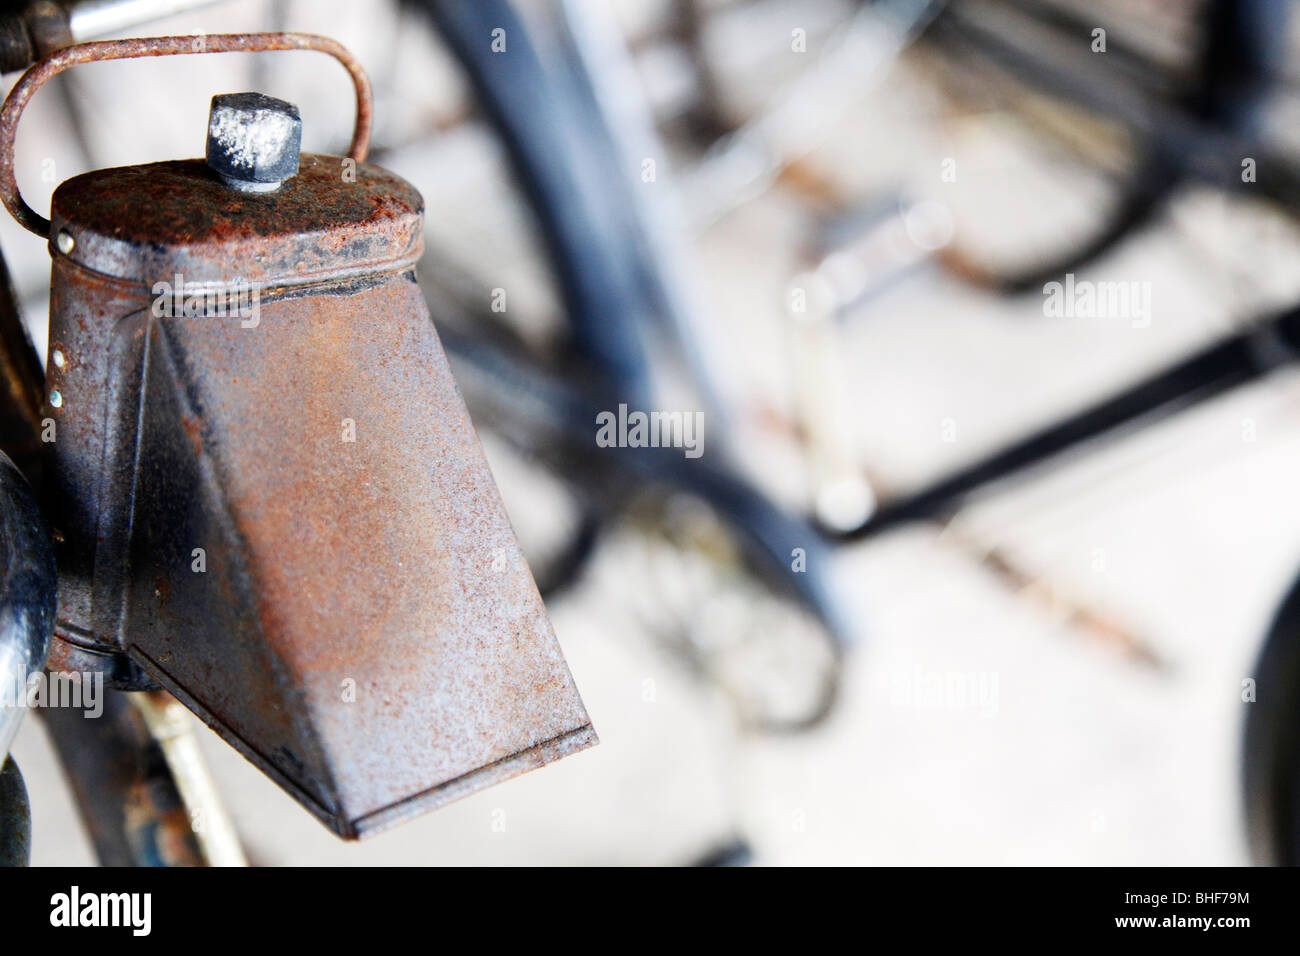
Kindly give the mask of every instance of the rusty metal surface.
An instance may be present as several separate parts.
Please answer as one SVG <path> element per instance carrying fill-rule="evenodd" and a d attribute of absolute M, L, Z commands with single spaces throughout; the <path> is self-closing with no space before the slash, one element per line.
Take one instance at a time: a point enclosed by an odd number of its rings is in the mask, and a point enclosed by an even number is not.
<path fill-rule="evenodd" d="M 253 33 L 160 37 L 97 41 L 63 47 L 29 68 L 14 85 L 0 109 L 0 200 L 23 227 L 43 237 L 50 235 L 50 222 L 36 212 L 23 200 L 17 184 L 14 163 L 14 139 L 23 110 L 41 85 L 54 76 L 75 65 L 115 59 L 211 53 L 310 50 L 329 54 L 345 66 L 353 82 L 356 95 L 356 119 L 348 156 L 356 162 L 362 162 L 367 155 L 372 121 L 373 98 L 368 76 L 350 51 L 332 39 L 311 34 L 289 33 Z"/>
<path fill-rule="evenodd" d="M 56 440 L 50 444 L 43 503 L 52 528 L 59 571 L 58 609 L 49 665 L 53 669 L 102 672 L 111 685 L 125 690 L 157 687 L 123 656 L 117 637 L 117 620 L 124 584 L 123 569 L 113 555 L 129 521 L 131 464 L 121 458 L 132 454 L 138 409 L 139 358 L 130 341 L 117 340 L 113 318 L 148 306 L 137 289 L 85 270 L 76 270 L 57 259 L 52 277 L 47 385 L 42 414 L 54 423 Z"/>
<path fill-rule="evenodd" d="M 156 281 L 172 283 L 178 271 L 187 283 L 227 286 L 241 283 L 277 287 L 363 275 L 377 270 L 410 267 L 421 251 L 422 198 L 404 181 L 376 166 L 356 165 L 355 182 L 343 178 L 354 170 L 342 158 L 304 154 L 299 173 L 273 194 L 258 196 L 229 189 L 201 160 L 186 160 L 104 170 L 76 177 L 59 186 L 53 199 L 54 235 L 65 229 L 75 244 L 68 254 L 52 249 L 61 258 L 101 274 L 144 286 L 147 294 Z"/>
<path fill-rule="evenodd" d="M 171 742 L 160 742 L 137 714 L 120 712 L 125 699 L 118 695 L 106 703 L 105 720 L 89 720 L 79 711 L 42 709 L 48 731 L 65 764 L 65 772 L 78 796 L 78 807 L 102 863 L 124 865 L 225 863 L 233 859 L 229 846 L 212 847 L 212 836 L 192 832 L 190 807 L 196 805 L 220 825 L 220 809 L 209 802 L 191 803 L 177 786 L 202 775 L 202 768 L 192 758 L 184 779 L 174 778 L 166 754 Z M 12 416 L 12 430 L 5 430 L 2 451 L 27 451 L 14 463 L 26 465 L 22 470 L 38 483 L 45 445 L 38 440 L 42 370 L 22 327 L 11 292 L 0 309 L 0 320 L 12 320 L 20 334 L 0 340 L 0 360 L 9 394 L 23 399 L 5 408 L 5 416 Z M 0 865 L 19 864 L 28 857 L 31 824 L 21 777 L 11 760 L 0 778 Z M 51 596 L 56 588 L 54 561 L 44 520 L 37 518 L 34 503 L 26 504 L 28 522 L 38 521 L 45 544 L 28 539 L 16 542 L 27 565 L 48 564 L 42 573 Z M 45 609 L 41 643 L 31 643 L 19 669 L 23 678 L 40 671 L 45 660 L 45 640 L 55 618 L 52 600 Z M 55 640 L 54 646 L 65 648 L 52 663 L 54 672 L 95 671 L 104 656 L 89 655 L 90 667 L 76 651 Z M 22 508 L 6 497 L 0 516 L 0 526 L 17 522 Z M 12 488 L 15 477 L 0 460 L 0 488 Z M 159 699 L 153 706 L 160 709 L 167 705 Z M 5 589 L 9 605 L 15 597 Z"/>
<path fill-rule="evenodd" d="M 63 648 L 121 663 L 121 649 L 341 836 L 357 837 L 594 743 L 595 736 L 512 530 L 411 271 L 420 251 L 421 203 L 414 189 L 382 170 L 361 163 L 352 182 L 339 175 L 339 158 L 306 156 L 300 174 L 269 197 L 227 190 L 198 162 L 89 173 L 61 186 L 53 200 L 55 255 L 50 344 L 65 356 L 62 368 L 51 365 L 46 398 L 58 390 L 54 520 L 62 538 L 58 635 Z M 255 325 L 239 314 L 156 315 L 154 285 L 179 276 L 210 291 L 250 282 L 261 299 Z M 193 570 L 195 548 L 204 549 L 205 570 Z"/>
<path fill-rule="evenodd" d="M 357 167 L 355 183 L 342 180 L 339 158 L 306 155 L 299 174 L 271 198 L 228 190 L 198 159 L 98 171 L 71 179 L 56 190 L 51 207 L 57 232 L 71 236 L 74 244 L 67 254 L 51 243 L 54 259 L 45 414 L 54 421 L 58 440 L 52 443 L 46 506 L 55 533 L 60 572 L 59 612 L 51 667 L 102 671 L 116 687 L 142 689 L 152 684 L 120 654 L 122 609 L 127 585 L 123 560 L 130 531 L 145 352 L 140 319 L 152 315 L 156 284 L 233 288 L 242 281 L 235 295 L 256 291 L 259 298 L 293 285 L 410 268 L 421 252 L 421 198 L 402 180 L 366 163 Z M 116 321 L 138 312 L 137 321 Z M 224 370 L 237 381 L 239 370 Z"/>

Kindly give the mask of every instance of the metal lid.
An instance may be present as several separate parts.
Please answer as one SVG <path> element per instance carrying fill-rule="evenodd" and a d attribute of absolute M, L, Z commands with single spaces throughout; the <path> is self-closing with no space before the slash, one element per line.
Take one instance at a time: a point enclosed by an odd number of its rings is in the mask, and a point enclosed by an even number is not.
<path fill-rule="evenodd" d="M 292 285 L 400 268 L 414 263 L 422 248 L 422 197 L 408 182 L 378 167 L 338 157 L 303 154 L 298 173 L 272 195 L 232 191 L 202 160 L 184 160 L 92 171 L 60 184 L 52 199 L 51 253 L 94 271 L 148 287 L 181 274 L 186 284 L 221 285 L 252 283 L 264 286 Z"/>

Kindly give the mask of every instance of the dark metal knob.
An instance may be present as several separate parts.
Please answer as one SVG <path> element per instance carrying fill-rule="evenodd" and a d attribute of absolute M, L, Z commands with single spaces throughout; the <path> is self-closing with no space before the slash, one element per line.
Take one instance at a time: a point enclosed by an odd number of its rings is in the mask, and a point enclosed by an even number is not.
<path fill-rule="evenodd" d="M 206 162 L 230 187 L 248 192 L 272 192 L 298 172 L 301 141 L 301 120 L 298 108 L 293 104 L 255 92 L 215 95 L 211 101 L 206 152 Z"/>

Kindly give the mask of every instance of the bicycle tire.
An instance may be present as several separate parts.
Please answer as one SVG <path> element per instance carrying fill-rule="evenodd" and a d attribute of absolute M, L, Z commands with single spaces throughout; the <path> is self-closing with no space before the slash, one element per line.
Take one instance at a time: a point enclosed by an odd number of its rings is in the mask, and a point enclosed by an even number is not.
<path fill-rule="evenodd" d="M 1252 858 L 1261 865 L 1300 866 L 1300 578 L 1298 576 L 1274 617 L 1254 670 L 1255 700 L 1247 704 L 1243 741 L 1243 797 Z"/>

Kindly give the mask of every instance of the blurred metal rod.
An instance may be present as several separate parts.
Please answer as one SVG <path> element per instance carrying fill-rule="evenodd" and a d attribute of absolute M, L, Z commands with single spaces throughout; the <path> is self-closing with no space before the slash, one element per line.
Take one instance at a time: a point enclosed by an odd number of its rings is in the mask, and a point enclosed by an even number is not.
<path fill-rule="evenodd" d="M 828 536 L 847 541 L 865 539 L 905 523 L 950 514 L 972 494 L 1085 443 L 1114 436 L 1122 429 L 1162 418 L 1258 378 L 1300 356 L 1300 308 L 1295 308 L 1208 348 L 1087 409 L 1015 443 L 912 494 L 885 503 L 868 522 L 846 532 L 823 528 Z"/>
<path fill-rule="evenodd" d="M 221 0 L 75 0 L 67 5 L 70 31 L 74 43 L 105 37 L 175 15 L 213 5 Z"/>
<path fill-rule="evenodd" d="M 133 704 L 127 692 L 102 689 L 103 711 L 97 718 L 77 707 L 45 707 L 38 711 L 45 722 L 101 866 L 203 866 L 214 864 L 198 831 L 211 822 L 186 803 L 184 791 L 175 777 L 163 743 L 157 739 L 143 713 Z"/>
<path fill-rule="evenodd" d="M 1300 208 L 1300 170 L 1297 165 L 1251 131 L 1247 123 L 1242 129 L 1206 120 L 1178 104 L 1168 104 L 1114 75 L 1085 48 L 1044 50 L 991 27 L 988 21 L 969 16 L 970 4 L 948 9 L 935 21 L 931 34 L 936 40 L 974 54 L 978 59 L 995 64 L 1040 90 L 1112 119 L 1126 128 L 1143 151 L 1164 161 L 1164 173 L 1157 178 L 1149 173 L 1133 186 L 1139 190 L 1154 180 L 1166 185 L 1186 175 L 1222 188 L 1242 188 L 1242 158 L 1256 159 L 1261 174 L 1249 187 L 1283 204 L 1294 215 Z"/>
<path fill-rule="evenodd" d="M 222 803 L 210 771 L 199 747 L 195 719 L 181 703 L 165 691 L 132 692 L 129 699 L 144 720 L 152 737 L 161 749 L 178 791 L 189 813 L 192 828 L 207 866 L 239 867 L 248 865 L 237 832 Z"/>
<path fill-rule="evenodd" d="M 690 239 L 681 199 L 645 93 L 611 12 L 590 0 L 562 0 L 557 5 L 560 47 L 575 88 L 575 101 L 585 112 L 583 126 L 593 149 L 602 144 L 607 154 L 587 175 L 605 175 L 611 200 L 606 204 L 612 218 L 622 212 L 620 225 L 637 284 L 649 303 L 649 316 L 663 324 L 713 421 L 715 437 L 727 435 L 727 410 L 706 348 L 707 329 L 701 327 L 702 299 L 687 261 Z M 658 166 L 648 180 L 637 181 L 632 170 L 643 170 L 646 161 Z"/>
<path fill-rule="evenodd" d="M 213 4 L 219 0 L 86 0 L 58 2 L 54 0 L 31 0 L 31 2 L 8 4 L 0 14 L 0 72 L 6 73 L 25 68 L 59 50 L 78 43 L 125 31 L 170 16 Z"/>
<path fill-rule="evenodd" d="M 770 98 L 763 112 L 714 144 L 702 161 L 683 178 L 684 207 L 693 211 L 693 225 L 699 231 L 768 190 L 785 168 L 814 150 L 839 128 L 844 116 L 881 81 L 903 50 L 941 13 L 947 0 L 882 0 L 862 7 L 834 36 L 818 59 Z"/>

